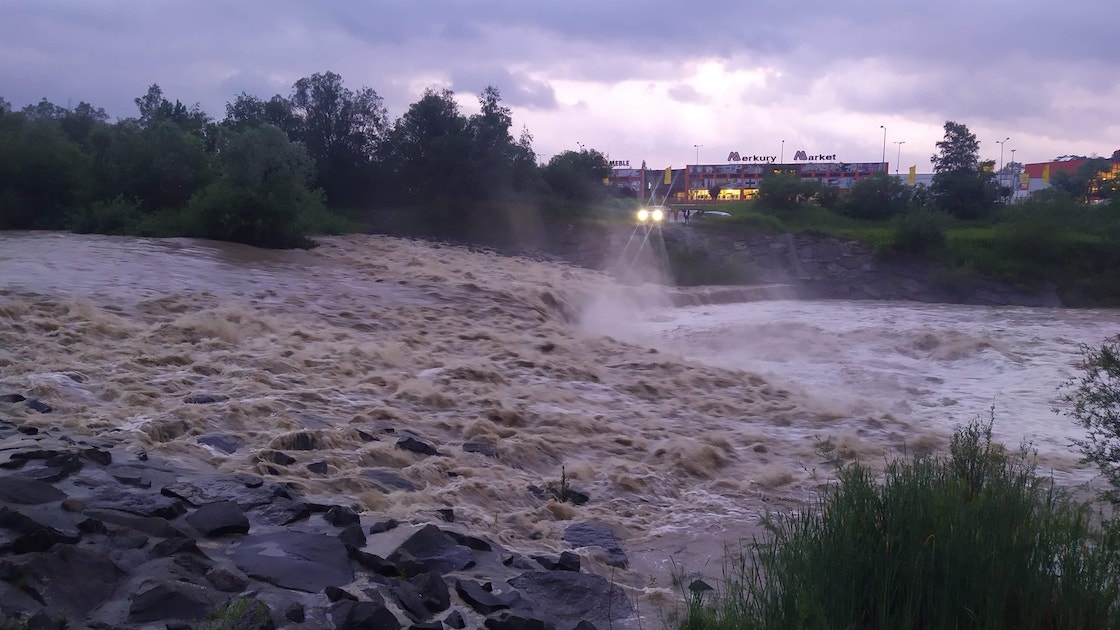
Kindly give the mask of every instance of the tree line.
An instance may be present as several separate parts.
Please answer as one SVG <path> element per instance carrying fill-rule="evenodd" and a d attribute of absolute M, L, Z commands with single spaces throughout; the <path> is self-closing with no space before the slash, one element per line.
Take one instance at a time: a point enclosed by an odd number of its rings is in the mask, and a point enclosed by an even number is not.
<path fill-rule="evenodd" d="M 1050 187 L 1014 201 L 1006 177 L 1016 186 L 1020 164 L 1005 170 L 1002 185 L 993 161 L 979 160 L 979 142 L 963 123 L 945 122 L 945 135 L 931 159 L 935 172 L 929 185 L 908 186 L 899 178 L 883 173 L 858 181 L 845 193 L 789 173 L 776 172 L 762 178 L 756 203 L 759 213 L 745 212 L 744 221 L 765 221 L 773 229 L 842 230 L 845 236 L 872 242 L 880 255 L 911 255 L 935 261 L 945 268 L 938 273 L 946 288 L 966 296 L 980 276 L 996 276 L 1026 287 L 1036 287 L 1043 281 L 1056 285 L 1063 301 L 1080 305 L 1115 305 L 1120 294 L 1120 276 L 1115 271 L 1120 265 L 1120 181 L 1113 170 L 1120 157 L 1086 159 L 1075 170 L 1051 173 Z"/>
<path fill-rule="evenodd" d="M 71 110 L 44 100 L 17 111 L 0 95 L 0 229 L 58 229 L 115 234 L 196 236 L 273 247 L 308 246 L 308 233 L 334 230 L 346 219 L 368 220 L 381 213 L 402 217 L 408 231 L 459 238 L 511 229 L 512 213 L 532 207 L 556 213 L 571 212 L 610 194 L 603 182 L 610 170 L 605 156 L 592 148 L 564 152 L 539 165 L 526 127 L 514 139 L 512 115 L 494 86 L 481 91 L 478 114 L 464 115 L 451 90 L 429 89 L 396 120 L 391 120 L 380 96 L 372 88 L 349 89 L 339 74 L 324 72 L 296 80 L 289 95 L 264 98 L 242 92 L 226 105 L 225 119 L 215 120 L 198 107 L 167 99 L 157 84 L 135 100 L 138 115 L 113 121 L 103 109 L 82 101 Z"/>
<path fill-rule="evenodd" d="M 809 201 L 854 218 L 873 220 L 890 219 L 916 209 L 941 212 L 948 217 L 963 220 L 987 220 L 999 213 L 1010 200 L 1022 165 L 1010 164 L 1003 169 L 1004 178 L 1012 177 L 1010 184 L 1001 181 L 993 160 L 979 160 L 979 140 L 966 125 L 949 120 L 944 126 L 945 136 L 936 145 L 938 152 L 930 157 L 934 172 L 931 185 L 907 186 L 900 179 L 884 173 L 858 181 L 843 196 L 838 189 L 800 178 L 794 174 L 778 172 L 770 174 L 761 180 L 759 190 L 760 203 L 773 210 L 787 210 Z M 1051 190 L 1037 198 L 1058 202 L 1064 200 L 1088 203 L 1092 200 L 1120 199 L 1120 180 L 1110 178 L 1113 161 L 1107 158 L 1092 158 L 1083 163 L 1073 172 L 1056 171 L 1051 178 Z M 1120 150 L 1112 158 L 1120 158 Z M 1061 156 L 1068 159 L 1081 156 Z"/>

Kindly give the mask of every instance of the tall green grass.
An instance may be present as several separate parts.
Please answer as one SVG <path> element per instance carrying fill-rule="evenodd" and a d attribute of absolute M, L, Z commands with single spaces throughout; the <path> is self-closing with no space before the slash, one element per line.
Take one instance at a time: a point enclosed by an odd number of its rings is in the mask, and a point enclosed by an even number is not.
<path fill-rule="evenodd" d="M 991 440 L 991 423 L 976 422 L 955 432 L 949 455 L 899 459 L 889 463 L 882 481 L 860 464 L 846 466 L 815 508 L 767 520 L 768 538 L 748 544 L 728 557 L 720 589 L 691 592 L 676 625 L 689 630 L 716 628 L 896 629 L 987 628 L 1040 629 L 1095 629 L 1120 627 L 1120 530 L 1110 524 L 1099 526 L 1088 504 L 1079 504 L 1036 474 L 1033 456 L 1024 449 L 1009 455 Z"/>

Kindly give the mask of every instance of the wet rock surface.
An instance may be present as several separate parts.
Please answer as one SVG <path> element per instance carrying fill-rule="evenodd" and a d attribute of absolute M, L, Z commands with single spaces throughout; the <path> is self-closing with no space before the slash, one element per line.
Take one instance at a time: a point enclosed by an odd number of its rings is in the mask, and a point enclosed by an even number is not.
<path fill-rule="evenodd" d="M 121 628 L 195 628 L 210 620 L 244 628 L 635 628 L 632 607 L 619 586 L 581 568 L 579 550 L 625 565 L 625 553 L 609 528 L 592 523 L 571 525 L 566 538 L 574 551 L 525 557 L 455 523 L 452 509 L 417 515 L 416 522 L 402 523 L 352 508 L 341 496 L 334 504 L 301 496 L 292 489 L 256 476 L 185 468 L 151 457 L 128 453 L 103 442 L 93 445 L 50 430 L 30 432 L 0 419 L 0 620 L 44 627 Z M 312 437 L 295 433 L 287 447 L 296 450 L 313 445 Z M 411 483 L 386 471 L 383 482 L 399 492 Z M 424 457 L 439 448 L 426 443 L 404 447 Z"/>

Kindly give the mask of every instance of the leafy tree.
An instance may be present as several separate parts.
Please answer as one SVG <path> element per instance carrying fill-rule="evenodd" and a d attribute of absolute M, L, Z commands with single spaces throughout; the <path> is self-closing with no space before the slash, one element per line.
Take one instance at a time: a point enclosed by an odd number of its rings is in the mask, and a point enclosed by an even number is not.
<path fill-rule="evenodd" d="M 1113 490 L 1105 494 L 1115 503 L 1120 502 L 1120 335 L 1107 340 L 1100 348 L 1082 346 L 1081 374 L 1067 382 L 1063 387 L 1063 400 L 1067 405 L 1066 414 L 1087 431 L 1087 438 L 1074 441 L 1087 461 L 1096 465 Z"/>
<path fill-rule="evenodd" d="M 286 132 L 290 140 L 298 140 L 301 136 L 301 121 L 294 111 L 291 101 L 279 95 L 275 95 L 268 102 L 243 92 L 232 101 L 226 103 L 226 117 L 221 124 L 226 128 L 238 131 L 266 124 L 271 124 Z"/>
<path fill-rule="evenodd" d="M 109 117 L 105 110 L 82 101 L 72 110 L 66 112 L 60 120 L 63 129 L 72 140 L 84 146 L 88 143 L 91 132 L 96 128 L 102 128 L 108 126 Z"/>
<path fill-rule="evenodd" d="M 1101 176 L 1112 172 L 1112 161 L 1106 158 L 1091 158 L 1079 165 L 1073 173 L 1065 171 L 1059 171 L 1052 174 L 1050 182 L 1051 187 L 1061 190 L 1073 197 L 1088 203 L 1090 196 L 1100 195 L 1103 186 L 1107 189 L 1107 179 Z M 1108 196 L 1105 189 L 1105 194 L 1100 196 Z"/>
<path fill-rule="evenodd" d="M 468 119 L 468 128 L 471 138 L 471 166 L 475 172 L 472 174 L 478 196 L 485 197 L 490 193 L 512 190 L 512 168 L 518 146 L 514 142 L 510 132 L 512 121 L 510 109 L 501 105 L 499 89 L 488 85 L 479 98 L 481 112 Z"/>
<path fill-rule="evenodd" d="M 882 220 L 901 214 L 907 210 L 911 197 L 911 189 L 898 178 L 882 173 L 857 181 L 845 197 L 838 202 L 837 209 L 839 213 L 858 218 L 876 220 Z"/>
<path fill-rule="evenodd" d="M 7 100 L 0 96 L 0 116 L 8 114 L 12 111 L 11 108 L 11 104 Z"/>
<path fill-rule="evenodd" d="M 956 217 L 970 219 L 984 215 L 992 208 L 998 195 L 998 187 L 990 170 L 982 169 L 979 160 L 979 142 L 964 124 L 948 121 L 944 125 L 945 133 L 944 140 L 935 143 L 940 152 L 931 157 L 935 172 L 931 188 L 934 199 L 939 208 Z"/>
<path fill-rule="evenodd" d="M 162 123 L 170 123 L 206 141 L 212 146 L 216 131 L 209 116 L 203 111 L 197 103 L 189 107 L 177 100 L 173 104 L 163 97 L 162 89 L 157 84 L 153 84 L 143 96 L 133 99 L 139 110 L 141 127 L 150 128 Z"/>
<path fill-rule="evenodd" d="M 718 184 L 713 183 L 708 190 L 709 196 L 714 200 L 718 199 L 720 194 L 722 191 L 722 186 Z"/>
<path fill-rule="evenodd" d="M 26 106 L 21 112 L 28 120 L 36 121 L 39 120 L 61 120 L 67 113 L 66 109 L 49 102 L 46 98 L 42 98 L 38 104 Z"/>
<path fill-rule="evenodd" d="M 470 189 L 469 169 L 463 158 L 469 155 L 472 144 L 468 121 L 462 114 L 451 90 L 435 90 L 429 88 L 395 123 L 387 141 L 388 161 L 392 166 L 398 186 L 396 193 L 400 201 L 419 203 L 435 200 L 448 200 Z"/>
<path fill-rule="evenodd" d="M 311 215 L 324 212 L 322 193 L 308 188 L 314 172 L 314 164 L 301 145 L 290 142 L 283 131 L 273 125 L 263 125 L 222 137 L 218 161 L 216 179 L 191 199 L 187 212 L 193 232 L 198 236 L 268 247 L 291 248 L 311 245 L 306 235 Z"/>
<path fill-rule="evenodd" d="M 471 157 L 472 179 L 477 187 L 473 194 L 481 200 L 505 195 L 514 191 L 525 191 L 536 187 L 540 180 L 536 173 L 535 154 L 532 149 L 532 136 L 524 126 L 519 139 L 515 142 L 511 134 L 512 120 L 510 109 L 502 105 L 499 90 L 493 86 L 487 86 L 479 97 L 480 112 L 468 118 L 468 128 L 471 138 Z"/>
<path fill-rule="evenodd" d="M 124 121 L 113 126 L 111 133 L 92 138 L 95 167 L 101 187 L 99 198 L 110 199 L 120 196 L 126 199 L 137 200 L 147 213 L 183 208 L 192 195 L 210 180 L 210 160 L 203 140 L 169 121 L 159 122 L 143 128 L 135 122 Z"/>
<path fill-rule="evenodd" d="M 37 115 L 43 111 L 33 107 L 29 118 L 27 111 L 18 114 L 6 113 L 0 120 L 0 229 L 62 228 L 66 211 L 83 202 L 89 193 L 92 181 L 89 160 L 75 143 L 69 139 L 57 119 Z"/>
<path fill-rule="evenodd" d="M 544 182 L 539 168 L 536 161 L 536 155 L 533 149 L 533 137 L 528 128 L 523 126 L 513 154 L 511 167 L 512 183 L 514 191 L 521 192 L 538 190 L 548 186 Z"/>
<path fill-rule="evenodd" d="M 943 140 L 939 141 L 935 145 L 940 152 L 930 157 L 936 173 L 942 173 L 958 171 L 977 171 L 979 167 L 979 143 L 975 135 L 969 131 L 966 125 L 948 120 L 944 126 L 945 134 Z"/>
<path fill-rule="evenodd" d="M 566 151 L 553 156 L 542 170 L 542 176 L 555 195 L 566 201 L 578 203 L 586 203 L 603 198 L 609 190 L 601 182 L 610 175 L 610 167 L 605 155 L 595 149 L 585 149 L 578 152 Z"/>
<path fill-rule="evenodd" d="M 328 198 L 335 202 L 353 202 L 361 200 L 368 188 L 369 170 L 378 147 L 387 129 L 386 111 L 381 98 L 374 90 L 367 88 L 354 91 L 344 87 L 341 76 L 332 72 L 303 77 L 295 83 L 291 99 L 292 111 L 299 121 L 299 137 L 316 163 L 318 184 L 325 190 Z M 276 110 L 280 110 L 283 103 L 270 101 Z M 283 115 L 280 111 L 274 111 L 272 115 Z"/>

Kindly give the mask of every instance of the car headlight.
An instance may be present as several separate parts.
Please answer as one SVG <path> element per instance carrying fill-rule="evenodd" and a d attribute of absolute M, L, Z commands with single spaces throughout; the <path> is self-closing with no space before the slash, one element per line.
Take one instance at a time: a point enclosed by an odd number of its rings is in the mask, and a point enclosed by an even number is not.
<path fill-rule="evenodd" d="M 639 222 L 645 222 L 649 218 L 650 214 L 648 210 L 643 208 L 637 212 L 637 218 Z"/>
<path fill-rule="evenodd" d="M 654 222 L 659 222 L 663 221 L 664 217 L 664 212 L 660 209 L 654 209 L 651 214 L 651 217 Z"/>

